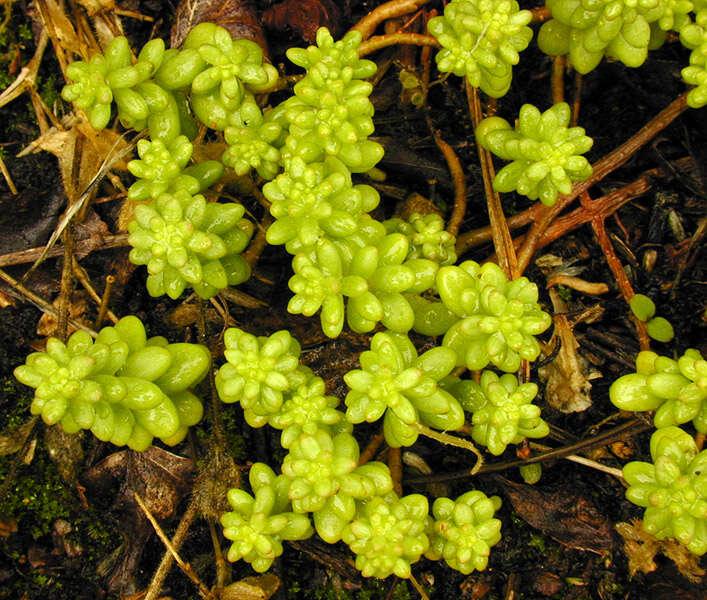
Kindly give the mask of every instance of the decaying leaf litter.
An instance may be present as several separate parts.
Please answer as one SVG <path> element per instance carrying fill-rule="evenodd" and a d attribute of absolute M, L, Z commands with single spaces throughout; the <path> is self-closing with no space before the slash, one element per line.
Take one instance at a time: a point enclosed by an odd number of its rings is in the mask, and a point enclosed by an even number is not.
<path fill-rule="evenodd" d="M 449 79 L 433 87 L 422 111 L 402 102 L 397 74 L 402 66 L 424 75 L 422 52 L 398 45 L 373 56 L 382 68 L 374 95 L 377 132 L 386 147 L 388 179 L 381 187 L 388 213 L 408 211 L 407 193 L 416 191 L 449 216 L 454 208 L 455 184 L 439 139 L 452 148 L 464 167 L 466 212 L 460 226 L 459 249 L 475 259 L 489 257 L 492 238 L 501 261 L 564 294 L 570 301 L 561 311 L 555 304 L 557 354 L 549 337 L 547 367 L 562 373 L 568 363 L 582 365 L 583 379 L 562 384 L 563 407 L 548 402 L 555 446 L 581 453 L 592 445 L 582 443 L 624 421 L 601 422 L 610 415 L 606 392 L 609 382 L 630 367 L 635 353 L 648 339 L 628 319 L 621 293 L 627 284 L 655 294 L 685 347 L 704 343 L 701 293 L 704 222 L 704 120 L 687 112 L 669 130 L 662 127 L 685 109 L 672 102 L 683 90 L 669 72 L 678 61 L 670 48 L 643 68 L 649 84 L 613 64 L 582 82 L 581 124 L 596 137 L 594 178 L 552 211 L 505 199 L 500 215 L 518 244 L 517 254 L 501 236 L 502 222 L 489 229 L 481 174 L 489 159 L 479 167 L 464 90 Z M 83 3 L 69 14 L 57 3 L 44 0 L 23 16 L 16 5 L 13 19 L 34 24 L 33 39 L 25 50 L 26 60 L 0 101 L 4 113 L 29 97 L 37 121 L 31 132 L 7 129 L 24 142 L 18 159 L 4 155 L 6 183 L 1 199 L 9 229 L 23 232 L 3 253 L 3 336 L 18 355 L 2 356 L 8 374 L 30 347 L 41 347 L 44 335 L 64 335 L 75 322 L 93 328 L 108 274 L 115 278 L 108 303 L 117 315 L 139 312 L 151 315 L 151 333 L 191 342 L 204 331 L 214 340 L 225 327 L 246 323 L 264 334 L 287 327 L 304 343 L 306 362 L 325 378 L 332 394 L 344 396 L 342 377 L 368 343 L 365 336 L 350 333 L 329 342 L 309 320 L 286 315 L 288 264 L 276 249 L 263 249 L 252 280 L 231 297 L 214 299 L 201 312 L 192 297 L 183 304 L 151 300 L 142 291 L 142 276 L 126 259 L 124 227 L 131 209 L 124 196 L 130 181 L 124 171 L 136 139 L 119 131 L 96 132 L 64 105 L 49 106 L 37 91 L 37 78 L 46 62 L 63 69 L 75 57 L 87 58 L 111 37 L 125 33 L 141 42 L 170 30 L 152 6 L 126 11 L 109 4 Z M 287 553 L 274 577 L 229 583 L 250 574 L 239 565 L 231 572 L 219 551 L 219 530 L 188 497 L 194 475 L 227 472 L 233 482 L 241 466 L 258 459 L 273 464 L 278 447 L 263 431 L 245 431 L 233 416 L 223 414 L 220 434 L 207 439 L 208 431 L 175 455 L 159 449 L 157 461 L 85 441 L 76 455 L 62 442 L 46 439 L 39 424 L 22 424 L 25 414 L 13 413 L 14 395 L 5 399 L 3 410 L 16 421 L 6 431 L 8 495 L 16 478 L 31 478 L 40 451 L 56 459 L 68 495 L 79 506 L 96 500 L 114 528 L 113 556 L 94 556 L 99 575 L 85 568 L 88 550 L 60 544 L 63 528 L 32 540 L 23 531 L 23 520 L 3 516 L 1 534 L 22 565 L 20 580 L 44 576 L 49 589 L 67 573 L 79 581 L 91 572 L 92 592 L 160 598 L 160 585 L 149 581 L 159 562 L 181 558 L 198 584 L 172 569 L 165 593 L 238 597 L 306 597 L 308 585 L 355 593 L 371 585 L 357 577 L 338 550 L 307 542 Z M 507 597 L 524 592 L 532 597 L 645 597 L 646 589 L 660 598 L 675 589 L 699 598 L 689 579 L 701 576 L 699 566 L 674 557 L 674 549 L 654 548 L 627 527 L 621 532 L 634 573 L 636 547 L 673 558 L 657 558 L 657 571 L 630 579 L 620 540 L 609 525 L 635 517 L 618 481 L 561 462 L 548 461 L 541 483 L 526 490 L 515 482 L 480 474 L 480 486 L 504 497 L 507 524 L 488 571 L 465 578 L 423 563 L 418 578 L 438 597 Z M 235 33 L 268 42 L 274 64 L 284 63 L 283 48 L 308 44 L 312 24 L 299 15 L 314 15 L 329 27 L 345 31 L 379 3 L 289 2 L 253 7 L 243 3 L 180 3 L 171 33 L 173 43 L 197 20 L 215 20 Z M 442 485 L 453 491 L 469 460 L 461 451 L 422 445 L 414 451 L 433 468 L 434 478 L 406 465 L 403 482 L 412 491 Z M 632 436 L 610 436 L 587 456 L 616 466 L 646 451 L 641 423 L 634 423 Z M 524 60 L 516 80 L 531 81 L 525 101 L 548 103 L 549 62 L 538 55 Z M 56 217 L 37 231 L 37 217 L 13 222 L 17 193 L 29 212 L 46 190 L 36 179 L 53 177 L 58 191 L 51 196 Z M 183 548 L 166 553 L 136 500 L 136 492 L 170 536 L 181 519 Z M 230 181 L 222 194 L 238 194 L 256 221 L 267 222 L 253 181 Z M 420 32 L 419 2 L 408 2 L 398 21 L 386 23 L 386 31 Z M 54 154 L 42 171 L 14 177 L 37 152 Z M 625 141 L 648 122 L 638 155 Z M 15 569 L 5 553 L 0 578 L 15 582 Z M 397 582 L 384 582 L 371 597 L 391 597 Z M 235 442 L 241 450 L 235 463 L 221 452 Z M 119 533 L 128 521 L 135 537 L 121 545 Z M 581 289 L 588 281 L 608 285 L 609 292 Z M 200 151 L 220 154 L 217 140 L 208 140 Z M 26 309 L 27 301 L 46 313 L 39 330 L 39 313 Z M 509 469 L 503 475 L 517 480 L 517 471 Z M 586 526 L 598 535 L 587 542 Z M 154 486 L 157 499 L 143 494 Z M 651 118 L 669 104 L 661 119 Z"/>

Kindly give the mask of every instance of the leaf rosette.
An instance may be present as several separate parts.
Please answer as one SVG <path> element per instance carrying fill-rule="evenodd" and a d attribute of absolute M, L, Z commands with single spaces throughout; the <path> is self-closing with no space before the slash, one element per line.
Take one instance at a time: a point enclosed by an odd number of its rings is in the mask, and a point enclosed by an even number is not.
<path fill-rule="evenodd" d="M 192 287 L 201 298 L 208 298 L 230 285 L 238 285 L 250 277 L 250 268 L 241 255 L 248 243 L 253 231 L 253 225 L 243 218 L 244 208 L 241 204 L 208 202 L 201 194 L 193 196 L 182 188 L 172 193 L 162 194 L 151 203 L 135 206 L 135 219 L 128 224 L 129 242 L 133 247 L 129 256 L 132 263 L 148 266 L 147 290 L 153 297 L 165 294 L 174 299 L 178 298 L 187 287 Z"/>
<path fill-rule="evenodd" d="M 636 372 L 622 376 L 615 381 L 610 388 L 610 398 L 613 404 L 622 410 L 639 411 L 655 410 L 654 423 L 657 428 L 682 424 L 692 420 L 695 427 L 700 433 L 707 433 L 707 363 L 698 350 L 689 348 L 677 361 L 649 351 L 640 352 L 636 360 Z"/>
<path fill-rule="evenodd" d="M 451 72 L 460 77 L 466 77 L 471 86 L 478 87 L 491 97 L 498 98 L 506 94 L 510 86 L 512 78 L 512 67 L 519 63 L 519 52 L 526 49 L 532 37 L 532 31 L 528 26 L 532 17 L 530 11 L 520 10 L 516 0 L 454 0 L 446 5 L 443 16 L 435 17 L 428 22 L 428 30 L 439 42 L 443 49 L 435 56 L 440 72 Z"/>
<path fill-rule="evenodd" d="M 225 513 L 221 517 L 224 536 L 233 542 L 227 553 L 228 560 L 234 562 L 242 559 L 249 563 L 258 572 L 266 572 L 270 567 L 274 559 L 283 553 L 282 540 L 301 540 L 310 537 L 313 532 L 309 519 L 304 515 L 288 511 L 289 503 L 287 496 L 287 480 L 281 476 L 277 477 L 270 467 L 262 463 L 254 463 L 248 475 L 253 495 L 241 489 L 233 488 L 228 491 L 227 498 L 233 510 Z"/>
<path fill-rule="evenodd" d="M 351 389 L 345 398 L 347 419 L 352 423 L 373 422 L 384 416 L 384 431 L 387 443 L 393 447 L 410 446 L 416 441 L 419 433 L 417 423 L 444 430 L 456 430 L 464 423 L 464 414 L 460 405 L 452 395 L 437 386 L 437 382 L 448 374 L 453 369 L 456 359 L 454 352 L 444 347 L 433 348 L 418 357 L 415 347 L 406 335 L 380 332 L 373 336 L 370 350 L 363 352 L 359 358 L 362 369 L 349 371 L 343 378 Z"/>
<path fill-rule="evenodd" d="M 417 562 L 429 546 L 427 532 L 430 519 L 428 514 L 429 508 L 427 499 L 419 494 L 412 494 L 399 498 L 393 492 L 383 497 L 375 497 L 361 504 L 355 518 L 343 531 L 342 539 L 356 555 L 355 565 L 365 577 L 385 578 L 393 574 L 401 578 L 409 578 L 411 574 L 411 564 Z"/>
<path fill-rule="evenodd" d="M 443 345 L 455 350 L 458 366 L 465 365 L 472 370 L 481 370 L 490 363 L 507 372 L 517 371 L 522 360 L 534 361 L 540 353 L 540 347 L 535 337 L 546 330 L 551 325 L 551 317 L 539 307 L 537 286 L 524 277 L 509 281 L 499 266 L 489 262 L 481 266 L 473 261 L 466 261 L 460 265 L 441 267 L 436 278 L 437 289 L 444 305 L 461 319 L 452 325 L 444 336 Z"/>
<path fill-rule="evenodd" d="M 650 450 L 653 463 L 634 461 L 624 466 L 623 475 L 629 486 L 626 492 L 626 498 L 633 503 L 646 508 L 642 528 L 660 540 L 673 538 L 688 548 L 693 554 L 702 555 L 707 551 L 707 449 L 699 453 L 693 438 L 682 430 L 674 426 L 659 428 L 651 437 Z"/>
<path fill-rule="evenodd" d="M 261 427 L 268 423 L 269 418 L 279 412 L 284 400 L 284 396 L 306 380 L 307 375 L 305 371 L 299 368 L 300 345 L 287 330 L 278 331 L 267 337 L 257 337 L 237 328 L 229 328 L 224 335 L 225 350 L 224 355 L 227 361 L 217 372 L 215 382 L 218 394 L 222 401 L 228 403 L 239 402 L 244 411 L 245 419 L 251 427 Z"/>
<path fill-rule="evenodd" d="M 15 368 L 15 376 L 21 382 L 36 389 L 30 412 L 40 415 L 47 425 L 59 424 L 66 433 L 75 433 L 82 429 L 90 430 L 98 439 L 141 451 L 149 447 L 155 436 L 171 446 L 186 437 L 188 427 L 199 422 L 203 412 L 201 401 L 188 390 L 204 378 L 211 363 L 210 353 L 205 347 L 195 344 L 170 344 L 163 338 L 147 338 L 144 327 L 136 316 L 123 317 L 114 327 L 104 327 L 94 341 L 88 333 L 79 331 L 71 335 L 65 344 L 56 338 L 48 338 L 46 351 L 29 354 L 25 364 Z"/>
<path fill-rule="evenodd" d="M 500 117 L 490 117 L 482 121 L 476 129 L 476 137 L 479 144 L 504 160 L 513 161 L 498 172 L 493 183 L 494 189 L 500 192 L 516 191 L 532 200 L 540 199 L 543 204 L 553 207 L 559 194 L 570 194 L 574 182 L 583 181 L 591 176 L 594 169 L 583 155 L 593 146 L 593 140 L 586 135 L 582 127 L 568 127 L 570 120 L 570 107 L 565 103 L 559 103 L 542 113 L 534 105 L 526 104 L 521 107 L 516 128 Z"/>
<path fill-rule="evenodd" d="M 443 559 L 452 568 L 466 575 L 475 570 L 482 571 L 486 569 L 491 548 L 501 540 L 501 521 L 493 516 L 501 505 L 501 499 L 496 496 L 489 498 L 481 491 L 473 490 L 462 495 L 455 501 L 448 498 L 438 498 L 433 502 L 432 511 L 434 520 L 428 532 L 430 545 L 424 556 L 433 560 Z"/>

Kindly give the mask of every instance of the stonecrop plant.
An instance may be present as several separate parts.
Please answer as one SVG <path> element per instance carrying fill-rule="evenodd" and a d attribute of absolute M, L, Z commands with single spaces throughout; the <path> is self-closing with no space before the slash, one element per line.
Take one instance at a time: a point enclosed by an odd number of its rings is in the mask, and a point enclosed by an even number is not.
<path fill-rule="evenodd" d="M 315 46 L 288 49 L 288 59 L 303 70 L 289 97 L 272 107 L 262 95 L 274 89 L 280 76 L 253 41 L 232 39 L 226 28 L 203 22 L 191 30 L 179 50 L 152 39 L 133 57 L 126 38 L 114 38 L 100 55 L 69 65 L 62 97 L 83 111 L 95 129 L 107 128 L 114 104 L 123 127 L 149 132 L 126 167 L 137 179 L 128 190 L 130 262 L 147 268 L 146 286 L 150 296 L 178 299 L 188 290 L 207 300 L 251 277 L 251 263 L 243 256 L 256 229 L 241 203 L 216 199 L 223 176 L 256 176 L 273 223 L 259 235 L 293 256 L 288 313 L 319 317 L 323 334 L 334 339 L 347 328 L 358 334 L 371 333 L 370 347 L 342 377 L 349 390 L 343 400 L 327 392 L 325 380 L 301 363 L 302 347 L 287 329 L 257 337 L 245 326 L 224 328 L 224 362 L 214 374 L 216 394 L 225 405 L 239 405 L 248 426 L 278 429 L 284 458 L 276 470 L 258 461 L 249 468 L 250 491 L 232 488 L 226 496 L 231 509 L 220 517 L 230 561 L 244 560 L 263 573 L 283 551 L 283 542 L 317 535 L 327 543 L 345 542 L 364 577 L 412 577 L 411 566 L 423 557 L 444 562 L 464 574 L 486 569 L 491 548 L 501 540 L 500 499 L 473 488 L 458 497 L 429 500 L 421 494 L 398 494 L 388 465 L 362 459 L 354 425 L 378 422 L 390 449 L 413 446 L 421 435 L 478 452 L 464 433 L 494 456 L 550 432 L 536 399 L 539 385 L 527 380 L 528 364 L 541 356 L 540 336 L 553 324 L 535 284 L 522 275 L 511 279 L 495 262 L 458 261 L 457 233 L 436 213 L 387 218 L 376 187 L 363 182 L 383 157 L 384 147 L 374 138 L 372 93 L 377 64 L 358 55 L 362 34 L 355 29 L 336 41 L 325 27 L 317 30 Z M 80 330 L 63 342 L 53 337 L 14 372 L 19 381 L 36 389 L 31 411 L 50 425 L 58 424 L 68 433 L 89 429 L 98 439 L 144 451 L 156 437 L 166 444 L 178 444 L 202 417 L 202 403 L 193 391 L 213 366 L 208 348 L 148 337 L 138 317 L 128 316 L 92 336 Z M 690 422 L 701 435 L 707 433 L 707 361 L 693 348 L 675 360 L 646 351 L 637 355 L 636 372 L 619 378 L 610 389 L 611 402 L 624 411 L 655 411 L 650 463 L 632 462 L 624 467 L 628 500 L 646 508 L 643 528 L 660 539 L 674 538 L 696 555 L 707 552 L 707 451 L 698 452 L 692 436 L 676 426 Z M 695 86 L 687 98 L 692 107 L 707 105 L 707 8 L 702 0 L 546 0 L 553 17 L 541 27 L 538 44 L 549 55 L 567 55 L 577 72 L 588 73 L 606 56 L 633 67 L 642 64 L 651 45 L 673 30 L 692 52 L 682 77 Z M 582 127 L 570 126 L 571 108 L 561 101 L 544 111 L 524 103 L 515 125 L 496 115 L 482 120 L 475 129 L 476 143 L 508 163 L 492 182 L 496 192 L 515 193 L 550 207 L 594 172 L 585 156 L 594 143 Z M 452 0 L 427 28 L 441 48 L 436 57 L 439 73 L 454 73 L 492 98 L 502 98 L 512 85 L 512 69 L 532 39 L 531 14 L 514 0 Z M 206 128 L 218 132 L 220 160 L 193 160 Z M 630 305 L 638 317 L 650 322 L 656 309 L 638 299 Z M 540 478 L 540 465 L 524 465 L 523 476 L 530 483 Z M 419 335 L 440 339 L 419 344 Z"/>
<path fill-rule="evenodd" d="M 47 425 L 59 424 L 66 433 L 74 433 L 82 429 L 90 430 L 98 439 L 141 451 L 149 447 L 156 436 L 169 445 L 175 445 L 184 439 L 188 428 L 201 420 L 203 410 L 201 400 L 189 390 L 206 376 L 211 364 L 211 355 L 207 348 L 201 345 L 181 343 L 171 344 L 161 337 L 147 338 L 143 324 L 136 316 L 123 317 L 115 326 L 103 327 L 94 341 L 88 333 L 81 331 L 74 332 L 65 344 L 56 338 L 48 338 L 45 352 L 36 352 L 28 356 L 25 364 L 15 368 L 15 378 L 36 390 L 30 412 L 40 415 Z"/>

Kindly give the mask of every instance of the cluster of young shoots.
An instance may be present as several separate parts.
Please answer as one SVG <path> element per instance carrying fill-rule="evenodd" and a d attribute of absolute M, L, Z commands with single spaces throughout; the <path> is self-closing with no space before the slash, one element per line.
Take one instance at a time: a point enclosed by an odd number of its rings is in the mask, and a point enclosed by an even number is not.
<path fill-rule="evenodd" d="M 97 130 L 109 124 L 113 103 L 123 126 L 150 132 L 127 167 L 138 179 L 129 189 L 135 218 L 129 225 L 130 261 L 147 267 L 149 294 L 177 298 L 189 287 L 205 299 L 250 277 L 250 267 L 242 256 L 255 228 L 238 202 L 211 202 L 209 190 L 229 167 L 240 177 L 254 170 L 265 181 L 262 190 L 274 220 L 265 238 L 293 255 L 288 312 L 310 316 L 320 311 L 321 328 L 328 337 L 338 337 L 345 325 L 361 334 L 383 325 L 344 380 L 350 389 L 340 411 L 338 398 L 326 394 L 324 381 L 299 362 L 300 346 L 286 330 L 261 338 L 236 328 L 225 332 L 225 363 L 216 374 L 216 388 L 223 403 L 239 403 L 250 426 L 280 429 L 282 446 L 288 451 L 278 473 L 260 462 L 250 467 L 250 492 L 236 488 L 227 494 L 232 510 L 223 515 L 224 536 L 233 541 L 227 558 L 245 561 L 264 572 L 282 552 L 282 542 L 317 534 L 328 543 L 343 540 L 356 555 L 356 564 L 365 576 L 410 578 L 410 565 L 423 557 L 443 560 L 463 574 L 486 568 L 490 548 L 500 540 L 499 499 L 473 489 L 454 500 L 438 497 L 431 507 L 422 495 L 397 496 L 388 467 L 375 461 L 362 464 L 352 425 L 382 419 L 383 431 L 390 447 L 409 446 L 422 434 L 442 437 L 470 422 L 472 440 L 499 456 L 512 444 L 547 435 L 548 426 L 533 403 L 538 386 L 518 380 L 515 371 L 541 353 L 536 337 L 550 326 L 552 318 L 539 307 L 537 286 L 523 277 L 509 281 L 499 266 L 468 261 L 456 265 L 455 238 L 434 213 L 379 221 L 370 216 L 381 200 L 376 189 L 354 178 L 373 169 L 383 155 L 383 146 L 368 138 L 374 132 L 371 77 L 377 66 L 357 54 L 362 35 L 354 30 L 338 42 L 322 27 L 312 47 L 287 51 L 288 58 L 306 71 L 287 100 L 266 109 L 255 96 L 272 89 L 279 75 L 252 41 L 232 40 L 226 29 L 204 22 L 191 30 L 181 49 L 166 49 L 160 40 L 152 40 L 133 58 L 125 37 L 112 40 L 104 54 L 71 64 L 62 97 L 84 111 Z M 137 318 L 127 317 L 92 341 L 87 334 L 75 333 L 66 344 L 50 338 L 46 353 L 32 354 L 15 375 L 37 389 L 31 411 L 70 432 L 89 428 L 100 439 L 142 450 L 156 437 L 176 444 L 201 417 L 201 402 L 189 391 L 210 369 L 210 352 L 201 346 L 148 339 Z M 656 466 L 626 466 L 629 499 L 648 508 L 645 527 L 659 537 L 674 537 L 698 555 L 705 551 L 705 452 L 698 454 L 675 426 L 692 420 L 699 432 L 707 431 L 705 361 L 690 351 L 678 361 L 640 354 L 636 374 L 615 382 L 611 400 L 629 410 L 658 410 L 652 452 Z M 693 53 L 683 78 L 697 86 L 688 96 L 691 107 L 707 104 L 705 1 L 547 0 L 553 18 L 541 28 L 539 45 L 547 54 L 568 54 L 577 71 L 588 72 L 606 55 L 633 67 L 642 63 L 652 42 L 674 29 Z M 513 191 L 549 205 L 592 172 L 583 155 L 593 144 L 580 127 L 569 127 L 569 106 L 559 103 L 544 112 L 525 104 L 514 127 L 499 116 L 484 120 L 476 131 L 478 143 L 510 163 L 498 173 L 494 186 L 500 193 Z M 462 76 L 492 97 L 502 97 L 511 86 L 512 68 L 532 38 L 531 15 L 512 0 L 452 0 L 428 28 L 443 48 L 437 55 L 438 70 Z M 222 133 L 228 146 L 219 160 L 191 161 L 198 122 Z M 440 344 L 419 355 L 407 333 L 444 337 Z M 460 366 L 479 373 L 478 382 L 451 375 Z"/>

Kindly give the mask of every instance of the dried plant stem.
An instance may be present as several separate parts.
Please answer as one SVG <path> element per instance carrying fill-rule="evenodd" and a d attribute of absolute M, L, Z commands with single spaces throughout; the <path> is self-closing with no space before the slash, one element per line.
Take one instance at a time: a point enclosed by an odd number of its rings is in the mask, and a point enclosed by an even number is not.
<path fill-rule="evenodd" d="M 409 579 L 415 589 L 423 600 L 429 600 L 429 598 L 425 591 L 422 587 L 417 581 L 415 577 L 411 574 L 410 575 Z"/>
<path fill-rule="evenodd" d="M 211 398 L 212 428 L 215 443 L 219 449 L 223 450 L 225 446 L 224 442 L 220 408 L 221 403 L 216 390 L 213 368 L 209 368 L 207 376 Z M 197 318 L 197 326 L 199 343 L 200 343 L 208 348 L 204 301 L 199 298 Z"/>
<path fill-rule="evenodd" d="M 230 575 L 230 566 L 224 558 L 216 526 L 213 518 L 208 518 L 209 529 L 215 556 L 216 578 L 215 588 L 217 593 L 228 583 Z"/>
<path fill-rule="evenodd" d="M 200 596 L 204 598 L 215 598 L 213 594 L 203 582 L 198 577 L 190 565 L 183 560 L 150 511 L 139 494 L 134 492 L 133 497 L 153 527 L 158 536 L 173 558 L 185 575 L 197 586 Z"/>
<path fill-rule="evenodd" d="M 427 47 L 434 47 L 439 48 L 440 44 L 434 36 L 416 33 L 399 32 L 384 35 L 374 36 L 361 43 L 358 49 L 358 53 L 361 57 L 366 56 L 383 48 L 395 45 L 413 45 Z"/>
<path fill-rule="evenodd" d="M 426 118 L 428 126 L 433 136 L 434 141 L 446 160 L 452 179 L 455 191 L 454 207 L 446 228 L 449 233 L 456 236 L 466 212 L 467 201 L 466 200 L 466 184 L 464 172 L 460 161 L 453 149 L 441 136 L 439 130 L 435 129 L 428 111 L 426 113 Z"/>
<path fill-rule="evenodd" d="M 107 275 L 105 281 L 105 285 L 104 292 L 101 298 L 97 318 L 96 316 L 95 327 L 98 330 L 101 326 L 107 314 L 114 323 L 118 321 L 117 320 L 114 314 L 108 309 L 108 305 L 112 289 L 113 284 L 116 278 L 112 275 Z"/>
<path fill-rule="evenodd" d="M 243 254 L 243 258 L 252 268 L 258 260 L 264 249 L 267 245 L 266 234 L 268 227 L 272 224 L 273 220 L 268 213 L 263 218 L 260 226 L 256 228 L 256 233 L 247 250 Z"/>
<path fill-rule="evenodd" d="M 573 127 L 577 126 L 579 120 L 579 116 L 583 83 L 583 78 L 581 73 L 575 71 L 574 86 L 574 93 L 572 109 L 572 114 L 570 122 L 570 126 Z"/>
<path fill-rule="evenodd" d="M 516 279 L 520 274 L 514 246 L 501 204 L 498 192 L 493 189 L 493 181 L 495 174 L 490 152 L 477 143 L 477 149 L 481 165 L 493 241 L 499 265 L 509 279 Z M 465 80 L 465 85 L 470 112 L 474 127 L 478 126 L 483 117 L 478 91 Z"/>
<path fill-rule="evenodd" d="M 595 295 L 607 293 L 609 289 L 608 285 L 602 282 L 595 283 L 593 282 L 589 282 L 580 278 L 564 274 L 558 274 L 548 278 L 546 286 L 548 289 L 556 285 L 561 285 L 581 292 L 586 294 Z"/>
<path fill-rule="evenodd" d="M 360 32 L 365 40 L 371 36 L 379 24 L 386 20 L 405 15 L 415 11 L 420 7 L 429 2 L 431 0 L 392 0 L 379 6 L 364 16 L 351 30 L 355 30 Z"/>
<path fill-rule="evenodd" d="M 622 470 L 617 468 L 609 467 L 598 462 L 581 456 L 573 455 L 569 455 L 565 457 L 565 459 L 594 469 L 611 475 L 617 478 L 621 481 L 624 481 L 623 477 Z"/>
<path fill-rule="evenodd" d="M 532 23 L 541 23 L 551 18 L 551 11 L 547 7 L 543 6 L 531 9 L 532 17 Z"/>
<path fill-rule="evenodd" d="M 63 243 L 64 253 L 58 305 L 58 312 L 56 334 L 59 339 L 66 341 L 68 325 L 69 312 L 74 281 L 73 276 L 73 227 L 70 223 L 63 232 Z"/>
<path fill-rule="evenodd" d="M 409 479 L 406 483 L 428 483 L 448 481 L 469 477 L 479 473 L 486 473 L 502 471 L 524 465 L 559 459 L 574 454 L 579 450 L 605 446 L 614 441 L 635 435 L 651 428 L 652 424 L 641 419 L 635 418 L 600 434 L 581 440 L 569 445 L 542 453 L 523 460 L 515 460 L 486 464 L 479 469 L 473 468 L 446 474 L 418 477 Z"/>
<path fill-rule="evenodd" d="M 48 302 L 27 288 L 0 268 L 0 278 L 7 283 L 20 294 L 44 312 L 52 315 L 58 318 L 58 311 Z M 85 331 L 95 338 L 97 334 L 94 330 L 75 320 L 70 318 L 66 321 L 73 327 Z"/>
<path fill-rule="evenodd" d="M 98 314 L 94 327 L 98 330 L 106 315 L 114 324 L 119 320 L 113 312 L 108 309 L 108 302 L 112 285 L 115 281 L 114 277 L 110 275 L 106 277 L 106 286 L 103 296 L 99 296 L 94 287 L 87 272 L 78 262 L 73 255 L 72 262 L 73 274 L 100 308 Z M 103 314 L 100 313 L 103 309 Z"/>
<path fill-rule="evenodd" d="M 443 444 L 458 447 L 470 451 L 477 457 L 477 461 L 469 474 L 476 474 L 481 468 L 484 462 L 483 456 L 473 443 L 465 439 L 432 429 L 420 423 L 410 425 L 417 430 L 420 434 L 435 440 Z"/>
<path fill-rule="evenodd" d="M 1 155 L 0 156 L 0 171 L 4 177 L 10 191 L 13 195 L 17 195 L 18 191 L 7 168 Z"/>
<path fill-rule="evenodd" d="M 174 561 L 174 555 L 167 549 L 157 569 L 153 575 L 149 586 L 143 600 L 155 600 L 159 597 L 163 583 L 169 572 Z M 197 505 L 196 500 L 192 499 L 183 515 L 171 540 L 171 545 L 174 550 L 178 551 L 185 539 L 190 527 L 194 520 L 197 514 Z"/>
<path fill-rule="evenodd" d="M 393 484 L 393 490 L 398 496 L 402 496 L 402 455 L 400 447 L 390 447 L 388 451 L 388 464 L 390 471 Z"/>
<path fill-rule="evenodd" d="M 120 247 L 128 246 L 128 233 L 119 233 L 121 234 L 103 236 L 103 243 L 98 246 L 93 238 L 75 242 L 74 253 L 80 256 L 88 253 L 94 250 L 105 250 Z M 15 252 L 0 255 L 0 267 L 27 263 L 36 261 L 45 251 L 45 247 L 38 247 Z M 54 258 L 63 255 L 63 248 L 60 246 L 55 246 L 46 252 L 45 258 Z"/>
<path fill-rule="evenodd" d="M 566 63 L 566 59 L 564 55 L 560 55 L 553 58 L 551 83 L 552 99 L 554 104 L 564 102 L 564 74 Z"/>
<path fill-rule="evenodd" d="M 381 446 L 385 439 L 383 433 L 378 433 L 373 436 L 366 447 L 360 455 L 359 460 L 359 465 L 365 464 L 371 460 Z"/>
<path fill-rule="evenodd" d="M 621 166 L 646 143 L 671 123 L 687 108 L 686 100 L 687 92 L 680 96 L 629 139 L 620 146 L 602 158 L 593 165 L 593 175 L 586 181 L 576 183 L 568 196 L 560 195 L 556 204 L 551 207 L 545 207 L 538 211 L 535 222 L 526 236 L 518 253 L 518 263 L 521 274 L 527 267 L 545 231 L 556 217 L 576 198 L 610 173 Z"/>

